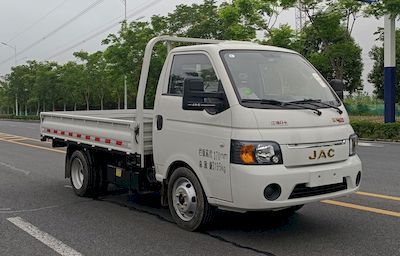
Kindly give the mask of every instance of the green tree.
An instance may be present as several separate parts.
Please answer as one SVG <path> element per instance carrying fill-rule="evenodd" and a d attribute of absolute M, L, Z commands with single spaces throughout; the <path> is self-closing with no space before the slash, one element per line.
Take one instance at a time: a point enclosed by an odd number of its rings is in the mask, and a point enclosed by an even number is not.
<path fill-rule="evenodd" d="M 385 14 L 390 14 L 394 16 L 396 16 L 400 15 L 400 2 L 397 0 L 383 0 L 369 6 L 366 12 L 367 14 L 372 15 L 376 17 L 381 17 Z"/>
<path fill-rule="evenodd" d="M 85 82 L 84 65 L 71 61 L 69 61 L 60 67 L 59 71 L 60 75 L 60 84 L 61 84 L 60 88 L 62 97 L 61 98 L 63 105 L 64 112 L 66 111 L 68 105 L 72 106 L 73 110 L 77 110 L 77 105 L 85 100 L 84 99 L 80 89 L 85 86 Z"/>
<path fill-rule="evenodd" d="M 128 89 L 129 98 L 128 103 L 133 102 L 133 107 L 134 106 L 137 93 L 145 47 L 150 39 L 160 34 L 160 31 L 164 29 L 160 24 L 160 19 L 152 17 L 152 23 L 142 22 L 134 22 L 125 27 L 123 26 L 120 32 L 115 35 L 113 34 L 109 35 L 107 39 L 103 40 L 103 43 L 108 45 L 105 56 L 109 63 L 109 68 L 113 77 L 114 76 L 120 74 L 122 78 L 127 73 Z M 145 107 L 153 107 L 155 91 L 161 71 L 166 55 L 166 47 L 160 44 L 155 47 L 152 58 L 150 68 L 145 99 Z M 115 88 L 113 91 L 118 95 L 123 95 L 123 90 L 120 94 L 119 92 L 121 88 L 120 83 L 114 84 Z M 155 18 L 156 29 L 152 24 Z M 111 72 L 115 70 L 115 74 Z"/>
<path fill-rule="evenodd" d="M 268 37 L 263 41 L 261 43 L 289 49 L 300 51 L 299 39 L 297 33 L 287 24 L 283 24 L 285 25 L 282 25 L 278 28 L 273 28 L 270 32 Z"/>
<path fill-rule="evenodd" d="M 8 81 L 9 85 L 9 94 L 14 98 L 16 97 L 18 100 L 20 113 L 24 111 L 27 115 L 30 95 L 32 91 L 35 79 L 35 75 L 34 71 L 30 65 L 20 65 L 18 66 L 12 67 L 12 72 L 6 76 L 6 80 Z"/>
<path fill-rule="evenodd" d="M 355 24 L 358 18 L 362 16 L 361 12 L 365 9 L 362 7 L 366 5 L 361 2 L 362 1 L 352 0 L 337 0 L 339 1 L 334 1 L 330 4 L 330 8 L 335 11 L 341 14 L 343 23 L 350 35 L 352 34 L 354 27 Z"/>
<path fill-rule="evenodd" d="M 10 109 L 14 108 L 13 107 L 12 104 L 11 99 L 12 98 L 8 97 L 8 84 L 6 81 L 2 80 L 0 80 L 0 113 L 5 114 L 3 113 L 10 114 Z"/>
<path fill-rule="evenodd" d="M 213 38 L 217 38 L 222 39 L 221 32 L 222 24 L 220 18 L 219 20 L 218 7 L 214 0 L 206 0 L 201 4 L 194 4 L 190 6 L 186 5 L 178 5 L 174 11 L 165 17 L 152 17 L 152 24 L 156 30 L 173 35 L 190 37 Z"/>
<path fill-rule="evenodd" d="M 46 112 L 46 107 L 49 102 L 52 110 L 55 111 L 57 102 L 62 98 L 60 88 L 59 74 L 58 70 L 60 66 L 54 62 L 45 62 L 38 65 L 36 74 L 35 78 L 35 90 L 37 90 L 38 95 L 41 95 L 42 105 L 42 110 Z"/>
<path fill-rule="evenodd" d="M 84 64 L 82 65 L 83 69 L 82 77 L 81 78 L 83 82 L 82 87 L 78 88 L 80 93 L 83 97 L 85 101 L 86 109 L 86 110 L 90 110 L 90 103 L 92 96 L 94 81 L 91 81 L 87 65 L 88 61 L 89 63 L 90 54 L 86 52 L 82 51 L 80 52 L 76 52 L 75 51 L 74 56 L 83 62 Z"/>
<path fill-rule="evenodd" d="M 342 15 L 336 11 L 327 10 L 323 12 L 319 12 L 313 15 L 310 23 L 301 31 L 301 53 L 304 55 L 317 67 L 327 80 L 336 79 L 341 79 L 345 81 L 345 90 L 351 94 L 356 91 L 362 89 L 362 82 L 361 77 L 363 66 L 361 55 L 362 50 L 354 41 L 346 27 L 342 22 Z"/>

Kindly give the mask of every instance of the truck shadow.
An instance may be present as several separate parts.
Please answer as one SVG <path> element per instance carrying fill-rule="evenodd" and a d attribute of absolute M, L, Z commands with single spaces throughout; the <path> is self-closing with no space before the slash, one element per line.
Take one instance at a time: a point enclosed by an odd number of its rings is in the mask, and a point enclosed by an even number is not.
<path fill-rule="evenodd" d="M 283 231 L 295 227 L 301 219 L 301 210 L 297 213 L 290 215 L 277 212 L 253 212 L 239 213 L 219 210 L 218 209 L 214 220 L 210 225 L 207 230 L 211 231 L 222 230 L 232 230 L 250 232 L 259 232 L 271 230 L 277 231 L 279 230 Z M 160 195 L 157 193 L 144 195 L 132 194 L 130 195 L 123 190 L 121 191 L 114 191 L 103 197 L 99 198 L 100 200 L 120 205 L 128 208 L 132 210 L 153 215 L 161 219 L 171 223 L 174 223 L 169 211 L 168 207 L 161 206 L 160 201 Z"/>
<path fill-rule="evenodd" d="M 275 212 L 253 212 L 239 213 L 223 211 L 218 211 L 215 219 L 209 229 L 210 231 L 215 230 L 232 230 L 250 232 L 261 232 L 269 230 L 286 230 L 298 224 L 300 215 L 296 213 L 292 215 L 282 214 Z"/>

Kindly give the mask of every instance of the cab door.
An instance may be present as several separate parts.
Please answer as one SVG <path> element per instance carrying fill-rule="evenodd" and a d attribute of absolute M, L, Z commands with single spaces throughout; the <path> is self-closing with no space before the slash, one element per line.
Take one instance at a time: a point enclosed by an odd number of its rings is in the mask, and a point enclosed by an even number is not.
<path fill-rule="evenodd" d="M 230 150 L 231 128 L 231 111 L 228 104 L 220 113 L 207 112 L 206 110 L 186 110 L 182 109 L 183 89 L 185 78 L 192 77 L 202 78 L 204 82 L 204 92 L 224 92 L 219 78 L 207 53 L 203 52 L 192 52 L 188 53 L 175 53 L 170 57 L 169 69 L 166 70 L 167 74 L 162 94 L 157 96 L 155 107 L 155 118 L 153 127 L 153 151 L 157 174 L 164 178 L 171 164 L 177 161 L 183 161 L 191 167 L 199 179 L 208 197 L 228 201 L 232 201 L 230 182 Z"/>

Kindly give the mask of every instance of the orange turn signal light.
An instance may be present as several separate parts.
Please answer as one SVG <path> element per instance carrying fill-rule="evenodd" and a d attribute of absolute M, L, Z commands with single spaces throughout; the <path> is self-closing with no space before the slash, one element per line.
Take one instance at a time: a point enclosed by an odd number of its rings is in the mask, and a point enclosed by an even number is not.
<path fill-rule="evenodd" d="M 242 160 L 244 164 L 253 164 L 256 162 L 255 159 L 254 153 L 255 149 L 255 146 L 253 145 L 242 145 L 240 153 L 241 160 Z"/>

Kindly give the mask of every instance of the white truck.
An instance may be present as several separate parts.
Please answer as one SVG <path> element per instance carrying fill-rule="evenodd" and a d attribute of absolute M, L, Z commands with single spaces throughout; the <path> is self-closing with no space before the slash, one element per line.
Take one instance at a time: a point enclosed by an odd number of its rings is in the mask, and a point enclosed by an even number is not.
<path fill-rule="evenodd" d="M 41 140 L 52 140 L 53 147 L 67 147 L 65 166 L 65 177 L 69 178 L 76 194 L 80 196 L 95 195 L 112 183 L 138 193 L 160 192 L 162 205 L 168 206 L 173 218 L 180 227 L 192 231 L 203 227 L 211 220 L 216 208 L 241 212 L 266 210 L 294 212 L 304 204 L 354 193 L 360 186 L 362 168 L 360 160 L 356 153 L 357 138 L 350 124 L 347 113 L 338 95 L 343 95 L 343 84 L 340 80 L 331 82 L 332 88 L 315 68 L 302 56 L 291 50 L 245 42 L 212 40 L 163 36 L 150 40 L 145 51 L 135 110 L 56 112 L 41 113 Z M 156 90 L 154 109 L 144 110 L 144 98 L 153 47 L 160 42 L 167 44 L 169 53 L 165 61 Z M 192 44 L 170 49 L 173 42 Z"/>

